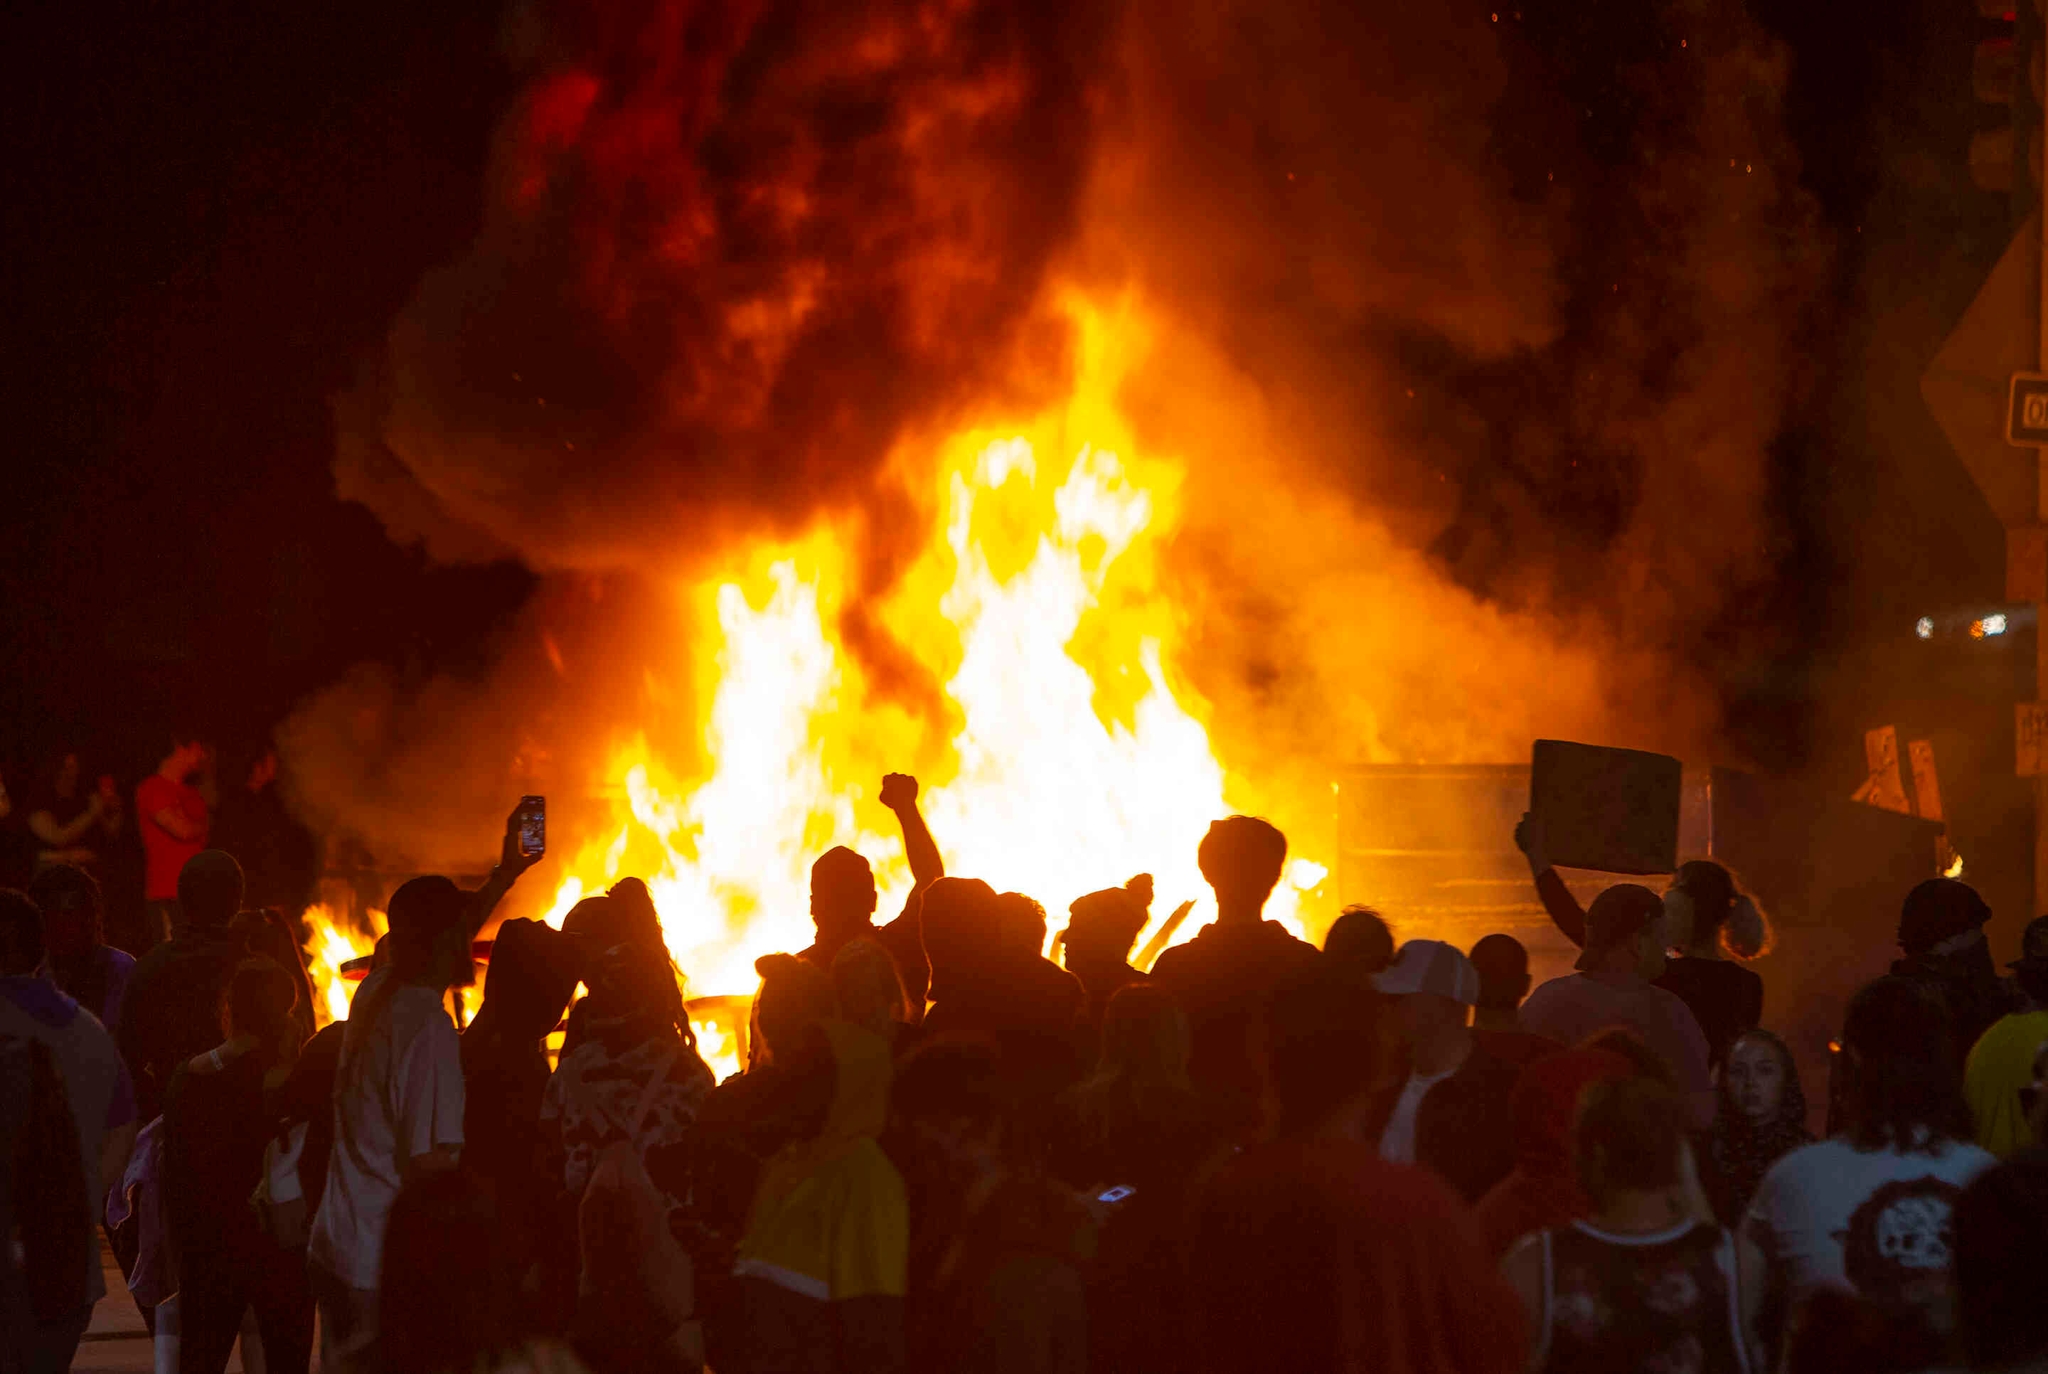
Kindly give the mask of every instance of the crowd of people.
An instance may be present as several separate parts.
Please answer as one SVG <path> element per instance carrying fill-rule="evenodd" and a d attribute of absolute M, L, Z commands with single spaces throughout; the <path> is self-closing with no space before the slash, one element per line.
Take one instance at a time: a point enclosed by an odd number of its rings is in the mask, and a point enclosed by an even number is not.
<path fill-rule="evenodd" d="M 1767 1028 L 1764 915 L 1721 865 L 1685 863 L 1664 893 L 1622 882 L 1582 907 L 1550 864 L 1536 818 L 1516 832 L 1546 911 L 1580 952 L 1574 972 L 1534 985 L 1524 945 L 1496 932 L 1470 948 L 1397 934 L 1378 911 L 1347 908 L 1318 949 L 1263 913 L 1288 857 L 1280 830 L 1246 815 L 1217 820 L 1197 852 L 1217 916 L 1186 942 L 1132 962 L 1154 895 L 1144 875 L 1075 900 L 1056 934 L 1038 901 L 948 872 L 908 776 L 890 775 L 880 795 L 901 822 L 915 887 L 885 924 L 868 860 L 833 847 L 811 869 L 812 946 L 759 958 L 744 1069 L 720 1082 L 699 1051 L 662 921 L 645 884 L 629 877 L 548 924 L 499 921 L 479 1012 L 458 1032 L 448 996 L 475 981 L 474 943 L 532 859 L 512 818 L 491 877 L 474 893 L 436 875 L 404 882 L 348 1017 L 314 1032 L 310 987 L 290 924 L 211 838 L 185 740 L 136 798 L 139 822 L 161 832 L 148 887 L 164 935 L 137 962 L 106 946 L 99 886 L 65 849 L 122 814 L 110 803 L 62 819 L 28 890 L 0 890 L 0 1235 L 0 1371 L 66 1369 L 103 1287 L 97 1233 L 104 1229 L 136 1305 L 184 1374 L 221 1374 L 238 1338 L 270 1374 L 323 1371 L 795 1374 L 1329 1371 L 1496 1374 L 1518 1371 L 2010 1370 L 2048 1365 L 2048 917 L 2033 922 L 2009 978 L 1990 959 L 1984 902 L 1962 882 L 1931 878 L 1903 896 L 1895 967 L 1848 1001 L 1818 1123 L 1791 1048 Z"/>

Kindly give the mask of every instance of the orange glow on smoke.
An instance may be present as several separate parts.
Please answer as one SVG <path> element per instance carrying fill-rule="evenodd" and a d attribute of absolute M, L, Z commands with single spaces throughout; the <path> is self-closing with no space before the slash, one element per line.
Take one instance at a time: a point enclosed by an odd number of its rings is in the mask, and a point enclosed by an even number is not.
<path fill-rule="evenodd" d="M 885 771 L 917 771 L 923 810 L 950 871 L 1038 897 L 1057 931 L 1072 898 L 1147 871 L 1156 875 L 1155 923 L 1185 899 L 1209 900 L 1194 859 L 1207 824 L 1233 809 L 1233 789 L 1209 742 L 1204 705 L 1175 671 L 1184 626 L 1161 577 L 1159 550 L 1174 531 L 1181 467 L 1168 456 L 1142 453 L 1113 401 L 1125 371 L 1143 352 L 1146 325 L 1131 305 L 1109 310 L 1071 300 L 1079 350 L 1072 395 L 1028 424 L 969 427 L 896 461 L 907 490 L 928 492 L 923 549 L 877 604 L 866 607 L 946 692 L 951 735 L 933 740 L 922 715 L 889 703 L 838 637 L 853 583 L 852 539 L 826 520 L 795 537 L 754 544 L 679 594 L 678 637 L 696 647 L 698 718 L 655 721 L 615 746 L 598 789 L 612 796 L 610 821 L 594 834 L 556 846 L 566 870 L 545 915 L 557 925 L 578 900 L 632 874 L 648 881 L 691 995 L 751 992 L 757 955 L 809 945 L 808 866 L 826 847 L 846 843 L 874 861 L 882 897 L 877 920 L 893 919 L 911 881 L 893 818 L 874 800 Z M 1300 930 L 1303 898 L 1329 871 L 1312 854 L 1292 860 L 1268 913 Z M 1200 905 L 1175 938 L 1188 939 L 1209 917 Z"/>

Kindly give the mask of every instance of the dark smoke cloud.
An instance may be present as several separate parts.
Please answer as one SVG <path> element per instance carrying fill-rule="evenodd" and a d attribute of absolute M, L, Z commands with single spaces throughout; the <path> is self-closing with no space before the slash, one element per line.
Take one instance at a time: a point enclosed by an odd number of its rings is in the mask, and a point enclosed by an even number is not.
<path fill-rule="evenodd" d="M 1060 350 L 1058 323 L 1035 313 L 1046 263 L 1070 236 L 1091 153 L 1087 61 L 1100 56 L 1102 8 L 1084 3 L 858 3 L 812 0 L 730 5 L 641 0 L 545 10 L 530 83 L 500 132 L 486 227 L 470 254 L 428 277 L 393 329 L 388 356 L 344 411 L 338 486 L 444 557 L 471 558 L 513 549 L 537 567 L 599 567 L 688 557 L 701 543 L 756 527 L 792 527 L 820 506 L 857 500 L 906 424 L 1003 391 L 1015 347 Z"/>
<path fill-rule="evenodd" d="M 1326 797 L 1327 766 L 1352 759 L 1503 760 L 1550 732 L 1710 753 L 1718 748 L 1714 665 L 1696 662 L 1707 635 L 1736 655 L 1772 576 L 1771 442 L 1803 385 L 1800 348 L 1827 257 L 1778 116 L 1785 58 L 1734 6 L 1563 1 L 1504 13 L 1480 5 L 1129 1 L 1125 5 L 961 4 L 604 5 L 551 12 L 528 87 L 500 133 L 486 227 L 472 253 L 425 280 L 372 373 L 342 407 L 339 487 L 445 559 L 518 555 L 539 569 L 675 568 L 738 537 L 797 526 L 824 506 L 859 511 L 856 568 L 867 592 L 887 588 L 927 530 L 926 494 L 884 479 L 893 445 L 1063 394 L 1069 362 L 1045 288 L 1070 276 L 1107 291 L 1134 288 L 1165 327 L 1124 398 L 1146 451 L 1187 460 L 1182 529 L 1169 561 L 1193 650 L 1179 666 L 1212 707 L 1226 765 L 1299 797 Z M 397 770 L 353 757 L 318 720 L 432 702 L 371 686 L 341 687 L 301 715 L 302 767 L 339 772 L 363 811 Z M 855 597 L 840 634 L 870 678 L 944 729 L 944 699 Z M 577 740 L 632 725 L 649 703 L 584 692 Z M 480 698 L 528 689 L 531 653 Z"/>

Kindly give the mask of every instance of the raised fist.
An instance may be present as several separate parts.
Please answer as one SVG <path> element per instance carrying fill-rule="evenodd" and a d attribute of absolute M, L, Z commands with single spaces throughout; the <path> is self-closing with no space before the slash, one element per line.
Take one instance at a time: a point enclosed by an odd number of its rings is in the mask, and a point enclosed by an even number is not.
<path fill-rule="evenodd" d="M 884 806 L 892 810 L 898 810 L 915 805 L 919 790 L 917 780 L 912 776 L 900 773 L 890 773 L 885 775 L 882 781 L 879 799 Z"/>

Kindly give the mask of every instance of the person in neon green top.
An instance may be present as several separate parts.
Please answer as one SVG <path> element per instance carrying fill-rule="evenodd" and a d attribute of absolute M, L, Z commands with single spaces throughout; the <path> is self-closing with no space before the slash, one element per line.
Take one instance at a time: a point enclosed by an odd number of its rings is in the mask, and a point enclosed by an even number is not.
<path fill-rule="evenodd" d="M 740 1285 L 744 1338 L 753 1356 L 749 1367 L 827 1369 L 863 1374 L 904 1369 L 904 1299 L 907 1289 L 909 1222 L 904 1180 L 876 1141 L 887 1119 L 891 1063 L 889 1044 L 871 1030 L 834 1018 L 810 1029 L 824 1044 L 768 1048 L 776 1055 L 828 1052 L 834 1067 L 834 1091 L 819 1132 L 782 1150 L 765 1165 L 732 1272 Z M 763 978 L 772 981 L 777 970 L 767 967 Z"/>
<path fill-rule="evenodd" d="M 2039 1143 L 2029 1126 L 2019 1096 L 2020 1089 L 2033 1084 L 2036 1053 L 2048 1039 L 2048 916 L 2031 921 L 2023 934 L 2022 958 L 2009 965 L 2032 1008 L 2006 1015 L 1989 1027 L 1971 1050 L 1965 1068 L 1965 1095 L 1976 1123 L 1977 1141 L 1983 1148 L 2002 1158 Z"/>

